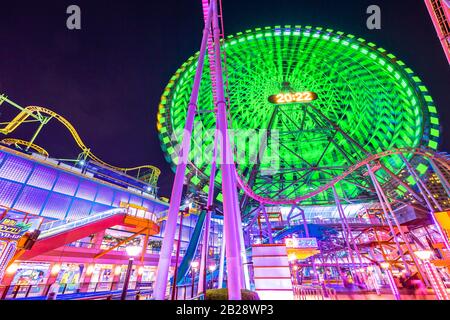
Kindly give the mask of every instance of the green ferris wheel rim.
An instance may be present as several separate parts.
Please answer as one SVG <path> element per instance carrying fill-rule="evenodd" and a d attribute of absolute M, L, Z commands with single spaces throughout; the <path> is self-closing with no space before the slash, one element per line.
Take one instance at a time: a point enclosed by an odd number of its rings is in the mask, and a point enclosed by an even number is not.
<path fill-rule="evenodd" d="M 334 131 L 331 124 L 328 129 L 320 114 L 329 119 L 351 138 L 372 154 L 396 148 L 410 147 L 437 150 L 440 136 L 439 121 L 435 104 L 426 87 L 418 76 L 400 60 L 385 50 L 361 38 L 330 29 L 296 26 L 275 26 L 251 30 L 228 37 L 223 45 L 228 73 L 229 118 L 232 129 L 267 129 L 272 116 L 275 120 L 270 129 L 280 131 L 279 143 L 280 173 L 268 176 L 262 172 L 269 169 L 270 165 L 260 165 L 254 183 L 254 192 L 269 198 L 291 199 L 308 192 L 327 182 L 363 157 L 342 133 Z M 185 62 L 170 80 L 162 96 L 157 118 L 157 127 L 161 144 L 167 160 L 175 168 L 176 158 L 176 146 L 181 139 L 179 130 L 183 130 L 199 52 Z M 206 61 L 198 103 L 199 112 L 195 120 L 205 129 L 215 128 L 209 65 Z M 268 101 L 268 97 L 279 93 L 285 81 L 296 91 L 312 91 L 319 97 L 309 105 L 319 113 L 315 113 L 304 104 L 280 106 L 275 113 L 273 104 Z M 208 191 L 210 165 L 208 157 L 200 163 L 191 160 L 187 169 L 190 182 L 200 190 Z M 364 198 L 365 190 L 348 181 L 340 184 L 338 195 L 347 199 Z M 205 134 L 204 140 L 197 143 L 194 138 L 192 149 L 212 156 L 213 134 Z M 392 157 L 383 164 L 396 173 L 404 169 L 400 157 Z M 245 181 L 249 178 L 254 164 L 237 165 L 238 172 Z M 310 200 L 309 204 L 323 204 L 331 201 L 331 193 L 325 193 Z M 416 167 L 421 174 L 425 173 L 427 167 L 417 162 Z M 220 186 L 221 176 L 219 171 L 215 184 Z"/>

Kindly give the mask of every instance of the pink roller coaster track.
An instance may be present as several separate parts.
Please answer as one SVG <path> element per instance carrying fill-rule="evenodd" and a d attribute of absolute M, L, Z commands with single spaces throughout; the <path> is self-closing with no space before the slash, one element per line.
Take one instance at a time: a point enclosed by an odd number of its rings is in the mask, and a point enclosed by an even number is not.
<path fill-rule="evenodd" d="M 450 165 L 447 160 L 438 154 L 424 149 L 404 148 L 396 149 L 369 156 L 364 160 L 352 166 L 341 175 L 337 177 L 327 184 L 310 193 L 295 199 L 287 200 L 277 200 L 263 197 L 256 194 L 242 179 L 236 171 L 237 182 L 242 190 L 250 197 L 262 204 L 273 205 L 295 205 L 300 203 L 305 200 L 309 199 L 333 187 L 338 183 L 342 181 L 357 170 L 369 164 L 373 161 L 381 159 L 389 156 L 401 154 L 410 154 L 419 155 L 437 162 L 447 169 L 450 169 Z"/>

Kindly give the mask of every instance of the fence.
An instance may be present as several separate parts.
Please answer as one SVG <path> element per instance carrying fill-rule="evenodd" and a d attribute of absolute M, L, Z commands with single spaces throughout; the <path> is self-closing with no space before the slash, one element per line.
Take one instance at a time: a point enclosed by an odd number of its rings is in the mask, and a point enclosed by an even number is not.
<path fill-rule="evenodd" d="M 319 286 L 294 286 L 294 299 L 297 300 L 337 300 L 337 297 L 335 289 Z"/>

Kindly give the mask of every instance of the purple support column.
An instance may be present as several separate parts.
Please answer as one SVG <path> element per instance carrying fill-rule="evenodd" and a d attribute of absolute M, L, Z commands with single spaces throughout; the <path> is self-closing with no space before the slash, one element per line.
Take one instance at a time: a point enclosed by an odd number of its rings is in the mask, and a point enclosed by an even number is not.
<path fill-rule="evenodd" d="M 349 257 L 351 261 L 353 268 L 355 265 L 355 263 L 353 255 L 353 251 L 350 245 L 349 234 L 350 233 L 347 229 L 347 226 L 344 219 L 345 213 L 343 210 L 341 203 L 336 190 L 335 186 L 332 187 L 332 188 L 335 200 L 335 202 L 339 215 L 341 219 L 341 223 L 343 230 L 343 232 L 348 251 Z M 360 280 L 357 272 L 352 268 L 350 271 L 351 273 L 356 275 L 355 280 L 360 284 Z"/>
<path fill-rule="evenodd" d="M 258 219 L 259 213 L 259 207 L 254 208 L 249 214 L 250 215 L 254 213 L 255 213 L 254 217 L 252 218 L 246 227 L 246 231 L 251 230 L 253 225 L 256 221 Z"/>
<path fill-rule="evenodd" d="M 375 176 L 370 165 L 367 165 L 368 171 L 370 176 L 380 203 L 382 207 L 383 212 L 391 232 L 393 236 L 394 241 L 401 257 L 404 265 L 408 273 L 411 273 L 407 262 L 402 249 L 399 243 L 394 229 L 390 218 L 388 212 L 384 199 L 382 195 L 382 191 L 379 190 L 377 181 Z"/>
<path fill-rule="evenodd" d="M 242 269 L 240 244 L 236 221 L 236 217 L 240 215 L 236 212 L 237 204 L 233 193 L 237 191 L 235 180 L 233 176 L 235 173 L 233 155 L 230 145 L 228 133 L 228 126 L 224 88 L 223 73 L 221 57 L 220 31 L 217 11 L 217 2 L 214 0 L 210 2 L 213 9 L 213 26 L 216 76 L 217 84 L 217 124 L 219 129 L 221 140 L 221 158 L 222 184 L 224 215 L 224 226 L 226 242 L 227 274 L 228 296 L 230 300 L 241 300 L 241 279 Z"/>
<path fill-rule="evenodd" d="M 444 230 L 442 230 L 441 225 L 436 221 L 435 214 L 435 209 L 428 199 L 427 194 L 434 203 L 440 212 L 442 211 L 442 207 L 434 197 L 426 186 L 422 181 L 419 176 L 415 170 L 404 156 L 402 153 L 401 157 L 407 167 L 408 170 L 413 177 L 415 182 L 418 186 L 422 196 L 426 202 L 431 214 L 433 218 L 433 221 L 439 232 L 443 240 L 447 250 L 450 250 L 450 244 Z"/>
<path fill-rule="evenodd" d="M 391 267 L 390 267 L 386 269 L 385 268 L 386 275 L 388 279 L 389 284 L 393 294 L 396 300 L 401 300 L 400 294 L 399 292 L 393 276 L 391 269 Z"/>
<path fill-rule="evenodd" d="M 224 230 L 223 228 L 222 235 L 223 235 L 222 239 L 220 255 L 219 269 L 218 282 L 218 289 L 224 288 L 223 287 L 223 283 L 225 264 L 225 259 L 226 243 Z"/>
<path fill-rule="evenodd" d="M 395 224 L 398 229 L 400 234 L 415 265 L 419 273 L 426 283 L 427 280 L 419 263 L 410 245 L 408 240 L 405 235 L 398 220 L 395 215 L 389 202 L 369 164 L 367 166 L 369 174 L 374 185 L 376 190 L 377 195 L 379 198 L 381 203 L 387 220 L 393 233 L 396 243 L 403 260 L 408 273 L 410 273 L 410 271 L 402 250 L 396 239 L 396 235 L 391 223 L 388 215 L 386 209 L 386 207 Z"/>
<path fill-rule="evenodd" d="M 291 218 L 294 211 L 296 207 L 296 205 L 293 205 L 290 210 L 287 216 L 287 221 L 289 227 L 291 224 Z"/>
<path fill-rule="evenodd" d="M 308 225 L 305 214 L 304 210 L 298 207 L 296 208 L 299 209 L 300 213 L 302 217 L 305 234 L 305 237 L 309 238 L 310 237 Z"/>
<path fill-rule="evenodd" d="M 442 211 L 442 208 L 435 198 L 433 197 L 431 193 L 426 186 L 422 181 L 419 176 L 415 170 L 404 156 L 403 154 L 399 154 L 405 164 L 409 172 L 412 176 L 415 182 L 418 186 L 420 191 L 430 210 L 433 214 L 435 212 L 434 208 L 429 201 L 428 197 L 427 199 L 427 194 L 431 200 L 432 198 L 432 200 L 438 209 L 438 210 Z"/>
<path fill-rule="evenodd" d="M 243 229 L 242 224 L 242 218 L 240 212 L 239 201 L 238 194 L 236 189 L 234 193 L 234 197 L 236 206 L 235 210 L 236 214 L 237 231 L 238 233 L 240 243 L 241 255 L 241 266 L 242 264 L 241 273 L 241 287 L 246 289 L 250 289 L 250 282 L 247 257 L 245 245 Z M 237 186 L 236 179 L 235 175 L 233 175 L 235 181 L 235 185 Z M 234 168 L 234 169 L 236 173 L 236 168 Z"/>
<path fill-rule="evenodd" d="M 174 181 L 166 226 L 159 260 L 154 290 L 154 298 L 157 300 L 164 300 L 166 295 L 168 276 L 171 260 L 177 223 L 177 219 L 181 202 L 184 179 L 191 143 L 191 138 L 197 106 L 198 97 L 202 76 L 206 51 L 212 16 L 211 8 L 205 25 L 197 69 L 190 101 L 182 144 L 179 155 L 177 168 Z"/>
<path fill-rule="evenodd" d="M 339 200 L 342 214 L 342 219 L 344 220 L 344 224 L 346 225 L 350 240 L 358 258 L 360 268 L 363 268 L 362 256 L 354 238 L 353 235 L 351 228 L 346 217 L 344 209 L 343 209 L 341 204 Z M 335 196 L 337 196 L 337 194 L 335 191 Z M 361 277 L 365 278 L 364 275 Z"/>
<path fill-rule="evenodd" d="M 211 210 L 214 200 L 214 191 L 216 172 L 217 144 L 218 146 L 217 132 L 214 142 L 213 156 L 211 166 L 211 171 L 210 176 L 208 197 L 207 204 L 207 212 L 205 224 L 204 229 L 204 235 L 203 242 L 204 250 L 202 250 L 202 254 L 201 258 L 199 279 L 198 290 L 199 294 L 203 292 L 206 284 L 207 262 L 207 258 L 210 232 Z"/>
<path fill-rule="evenodd" d="M 270 244 L 273 244 L 273 231 L 271 225 L 270 220 L 268 216 L 267 212 L 264 205 L 262 203 L 260 207 L 262 211 L 267 225 L 269 241 Z"/>
<path fill-rule="evenodd" d="M 308 239 L 310 236 L 308 225 L 306 217 L 304 210 L 298 207 L 296 208 L 299 209 L 299 210 L 302 217 L 305 234 L 305 235 Z M 316 265 L 314 255 L 312 258 L 311 256 L 311 261 L 315 279 L 318 283 L 320 282 L 318 273 Z"/>

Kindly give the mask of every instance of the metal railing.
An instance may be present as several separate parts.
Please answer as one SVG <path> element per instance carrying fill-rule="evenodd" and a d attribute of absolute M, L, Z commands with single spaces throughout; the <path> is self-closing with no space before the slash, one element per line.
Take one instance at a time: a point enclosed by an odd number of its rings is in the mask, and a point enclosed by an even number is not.
<path fill-rule="evenodd" d="M 178 300 L 193 300 L 195 296 L 194 295 L 195 291 L 196 293 L 198 288 L 198 283 L 196 282 L 193 287 L 192 284 L 178 285 L 177 284 L 175 291 L 175 299 Z"/>
<path fill-rule="evenodd" d="M 302 286 L 296 285 L 293 286 L 294 294 L 294 299 L 297 300 L 337 300 L 336 289 L 319 286 Z"/>
<path fill-rule="evenodd" d="M 127 212 L 127 210 L 123 208 L 117 208 L 119 209 L 114 209 L 101 213 L 97 214 L 81 219 L 74 221 L 70 221 L 64 220 L 54 221 L 44 224 L 40 228 L 41 234 L 39 240 L 53 235 L 65 231 L 97 221 L 113 216 L 117 214 L 123 214 Z"/>
<path fill-rule="evenodd" d="M 156 223 L 157 219 L 156 214 L 149 212 L 144 212 L 140 210 L 132 210 L 125 208 L 116 208 L 81 219 L 73 221 L 61 220 L 54 221 L 46 223 L 41 225 L 39 229 L 41 232 L 39 239 L 43 239 L 65 231 L 73 229 L 77 227 L 86 225 L 90 223 L 105 219 L 115 215 L 121 214 L 125 214 L 129 216 L 145 219 L 147 219 Z"/>

